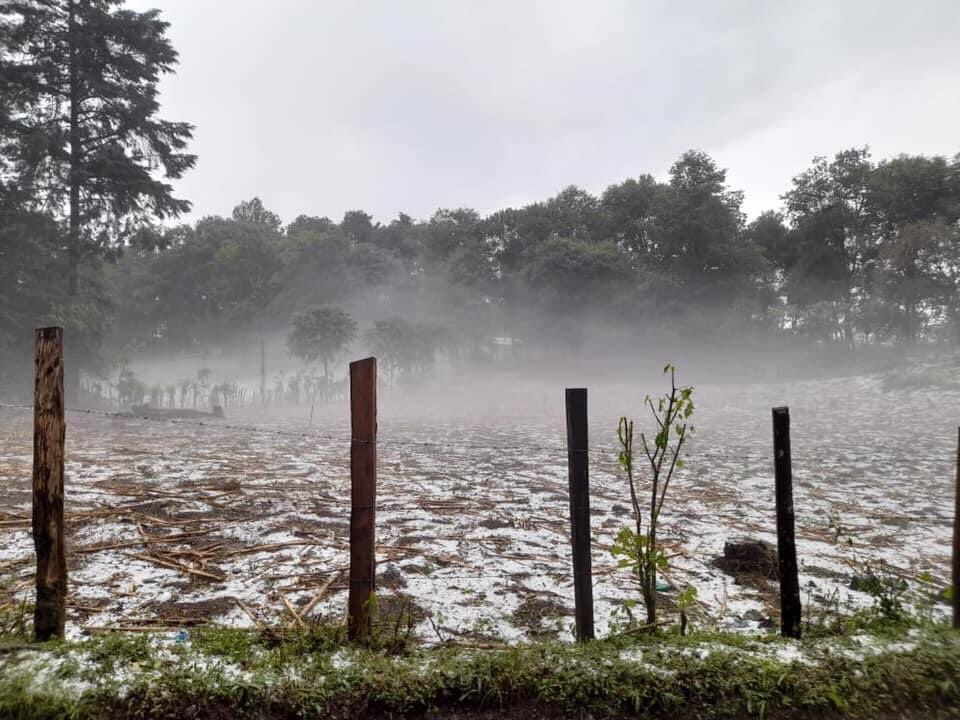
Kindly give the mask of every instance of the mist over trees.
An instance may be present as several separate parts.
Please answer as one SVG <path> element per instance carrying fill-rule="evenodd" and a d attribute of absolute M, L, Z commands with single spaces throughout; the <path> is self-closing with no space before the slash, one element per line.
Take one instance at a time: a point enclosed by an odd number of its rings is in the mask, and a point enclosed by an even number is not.
<path fill-rule="evenodd" d="M 574 348 L 578 329 L 595 322 L 627 330 L 662 326 L 680 334 L 766 332 L 853 347 L 862 343 L 960 340 L 957 292 L 960 239 L 960 158 L 897 157 L 874 162 L 864 148 L 817 160 L 798 174 L 784 196 L 784 212 L 769 211 L 748 222 L 742 211 L 742 195 L 728 186 L 725 172 L 705 153 L 690 150 L 677 160 L 665 182 L 646 174 L 611 186 L 598 197 L 572 185 L 544 201 L 483 216 L 470 208 L 440 209 L 422 222 L 403 215 L 383 225 L 361 211 L 349 211 L 340 221 L 301 215 L 285 226 L 255 198 L 238 205 L 231 219 L 212 217 L 166 231 L 153 248 L 131 247 L 110 273 L 118 302 L 115 323 L 122 337 L 139 348 L 180 350 L 227 337 L 261 322 L 282 327 L 298 313 L 321 305 L 345 308 L 368 318 L 363 336 L 387 354 L 392 335 L 411 334 L 397 322 L 428 323 L 444 330 L 444 344 L 468 353 L 499 335 L 549 347 Z"/>
<path fill-rule="evenodd" d="M 207 216 L 191 224 L 171 224 L 191 207 L 167 184 L 192 168 L 196 158 L 185 151 L 192 126 L 158 119 L 157 81 L 176 66 L 177 57 L 157 12 L 133 13 L 116 0 L 38 0 L 4 3 L 0 17 L 0 387 L 26 365 L 33 326 L 64 323 L 74 344 L 71 357 L 91 378 L 114 372 L 120 362 L 146 354 L 195 352 L 266 332 L 306 362 L 329 362 L 349 345 L 379 354 L 392 381 L 422 375 L 440 352 L 456 363 L 514 361 L 543 354 L 578 353 L 588 341 L 586 329 L 600 327 L 629 338 L 651 330 L 704 340 L 762 336 L 853 349 L 866 344 L 960 342 L 960 155 L 873 158 L 865 147 L 844 150 L 799 169 L 781 205 L 749 220 L 743 212 L 743 194 L 728 184 L 725 171 L 706 153 L 691 149 L 678 158 L 664 179 L 645 173 L 612 185 L 598 195 L 572 185 L 545 200 L 484 215 L 470 208 L 441 208 L 422 220 L 402 213 L 386 223 L 357 208 L 336 219 L 304 213 L 286 222 L 256 197 L 240 201 L 229 217 Z M 321 352 L 322 313 L 339 313 L 349 329 L 334 350 Z"/>
<path fill-rule="evenodd" d="M 585 328 L 598 325 L 631 334 L 654 328 L 699 338 L 768 334 L 805 342 L 854 348 L 865 343 L 960 342 L 960 162 L 958 158 L 904 156 L 874 161 L 864 148 L 818 159 L 798 174 L 784 196 L 784 210 L 767 212 L 748 222 L 741 209 L 743 196 L 728 186 L 724 171 L 705 153 L 690 150 L 677 160 L 665 182 L 647 174 L 612 185 L 597 197 L 574 185 L 543 201 L 482 216 L 471 208 L 440 209 L 424 221 L 404 215 L 382 224 L 363 211 L 349 211 L 339 221 L 302 214 L 286 225 L 256 197 L 238 204 L 230 218 L 212 217 L 155 232 L 149 243 L 127 242 L 113 264 L 88 258 L 85 270 L 98 279 L 70 305 L 62 296 L 62 275 L 50 276 L 48 261 L 61 253 L 63 227 L 54 214 L 23 211 L 21 222 L 3 224 L 0 332 L 7 350 L 25 341 L 35 323 L 76 309 L 78 317 L 98 316 L 99 356 L 196 351 L 266 328 L 285 332 L 319 308 L 336 308 L 359 321 L 355 343 L 382 356 L 388 375 L 414 377 L 441 351 L 461 360 L 494 358 L 503 337 L 529 353 L 579 350 Z M 293 354 L 306 358 L 306 346 L 290 346 Z"/>

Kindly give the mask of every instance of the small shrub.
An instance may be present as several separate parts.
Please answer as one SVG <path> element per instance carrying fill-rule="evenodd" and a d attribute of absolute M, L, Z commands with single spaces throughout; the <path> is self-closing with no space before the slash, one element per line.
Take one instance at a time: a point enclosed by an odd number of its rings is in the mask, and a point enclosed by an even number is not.
<path fill-rule="evenodd" d="M 670 391 L 655 402 L 648 396 L 644 400 L 656 424 L 652 442 L 644 432 L 640 434 L 641 447 L 648 466 L 650 506 L 641 504 L 634 460 L 634 422 L 624 417 L 619 418 L 618 437 L 620 445 L 619 462 L 627 477 L 636 528 L 623 528 L 618 534 L 611 550 L 614 556 L 619 558 L 620 567 L 629 568 L 634 574 L 639 585 L 646 612 L 646 623 L 651 629 L 656 627 L 656 608 L 657 572 L 667 568 L 667 558 L 657 545 L 658 522 L 669 486 L 676 470 L 685 467 L 680 455 L 684 445 L 694 431 L 694 427 L 689 421 L 694 412 L 693 387 L 677 387 L 674 366 L 667 364 L 663 372 L 670 375 Z M 632 620 L 631 606 L 627 604 L 623 607 Z"/>

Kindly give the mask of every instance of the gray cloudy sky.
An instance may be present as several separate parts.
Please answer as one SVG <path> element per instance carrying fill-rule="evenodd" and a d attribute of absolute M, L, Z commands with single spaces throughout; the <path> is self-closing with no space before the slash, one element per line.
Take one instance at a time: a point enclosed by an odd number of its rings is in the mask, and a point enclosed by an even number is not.
<path fill-rule="evenodd" d="M 163 81 L 164 117 L 196 124 L 194 147 L 199 164 L 177 187 L 194 205 L 194 215 L 227 214 L 238 201 L 258 195 L 287 222 L 302 213 L 340 218 L 346 209 L 363 209 L 385 222 L 401 211 L 425 219 L 438 207 L 471 206 L 483 212 L 543 199 L 572 183 L 598 194 L 609 184 L 646 172 L 663 177 L 678 154 L 691 147 L 706 150 L 728 169 L 730 185 L 744 190 L 749 215 L 779 205 L 778 197 L 814 156 L 869 143 L 876 157 L 900 153 L 953 154 L 960 151 L 960 0 L 717 0 L 713 1 L 403 0 L 318 2 L 311 0 L 131 0 L 133 8 L 161 7 L 182 62 L 177 74 Z"/>

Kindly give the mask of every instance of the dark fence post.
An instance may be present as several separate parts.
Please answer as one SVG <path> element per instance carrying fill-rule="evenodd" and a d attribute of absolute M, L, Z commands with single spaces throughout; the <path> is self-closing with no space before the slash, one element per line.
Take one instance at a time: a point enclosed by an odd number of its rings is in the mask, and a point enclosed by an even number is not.
<path fill-rule="evenodd" d="M 952 564 L 953 622 L 953 628 L 960 630 L 960 429 L 958 429 L 958 438 L 955 495 L 955 509 L 953 535 Z"/>
<path fill-rule="evenodd" d="M 58 326 L 36 329 L 34 419 L 34 446 L 32 488 L 32 523 L 37 562 L 34 630 L 37 641 L 45 641 L 53 637 L 63 637 L 65 628 L 65 605 L 67 578 L 64 545 L 64 453 L 65 431 L 64 397 L 63 332 Z"/>
<path fill-rule="evenodd" d="M 375 590 L 375 533 L 377 413 L 376 396 L 376 358 L 367 358 L 350 364 L 351 452 L 350 574 L 348 608 L 348 634 L 351 640 L 361 639 L 367 636 L 371 628 L 370 600 Z"/>
<path fill-rule="evenodd" d="M 795 525 L 792 486 L 792 471 L 788 407 L 773 408 L 774 462 L 775 468 L 776 512 L 778 543 L 778 564 L 780 582 L 781 632 L 783 637 L 799 638 L 801 634 L 801 609 L 795 537 Z"/>
<path fill-rule="evenodd" d="M 582 641 L 594 639 L 594 623 L 591 556 L 591 540 L 589 500 L 587 390 L 582 388 L 569 389 L 565 391 L 568 456 L 569 484 L 574 576 L 576 635 L 577 641 Z"/>

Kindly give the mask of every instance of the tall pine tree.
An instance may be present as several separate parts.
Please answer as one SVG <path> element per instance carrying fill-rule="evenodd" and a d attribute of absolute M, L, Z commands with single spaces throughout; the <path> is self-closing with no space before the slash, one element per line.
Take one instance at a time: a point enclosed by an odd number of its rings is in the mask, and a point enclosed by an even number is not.
<path fill-rule="evenodd" d="M 0 97 L 8 98 L 0 113 L 0 138 L 6 159 L 6 188 L 16 188 L 34 207 L 55 213 L 65 223 L 68 266 L 68 292 L 72 296 L 78 292 L 78 268 L 85 257 L 108 254 L 151 220 L 178 216 L 191 208 L 187 201 L 175 198 L 169 180 L 178 178 L 195 163 L 196 157 L 185 151 L 193 126 L 158 119 L 158 85 L 161 75 L 172 72 L 179 58 L 166 36 L 168 25 L 155 9 L 141 13 L 122 8 L 122 0 L 10 0 L 0 5 Z"/>

